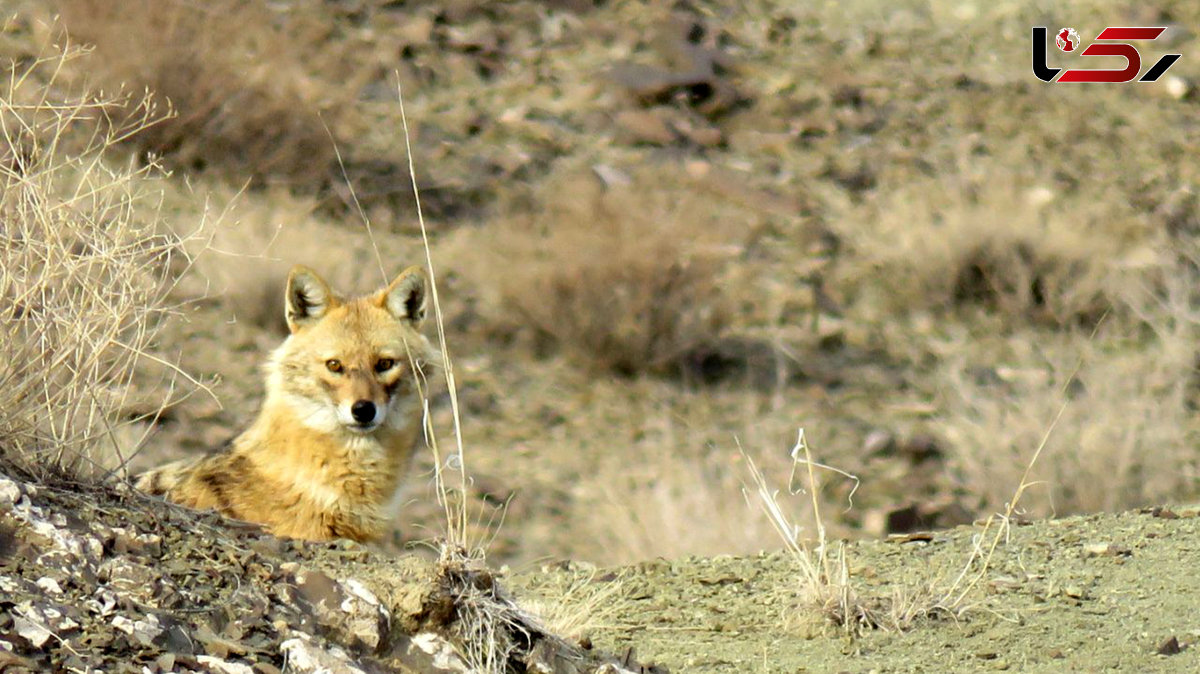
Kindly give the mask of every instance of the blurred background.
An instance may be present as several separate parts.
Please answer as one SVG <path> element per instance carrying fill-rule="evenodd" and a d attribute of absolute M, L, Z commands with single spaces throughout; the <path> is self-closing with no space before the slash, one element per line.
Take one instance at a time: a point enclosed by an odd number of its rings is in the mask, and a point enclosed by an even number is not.
<path fill-rule="evenodd" d="M 6 2 L 0 57 L 26 64 L 66 39 L 89 52 L 64 64 L 55 85 L 152 94 L 154 124 L 120 145 L 134 165 L 158 157 L 170 173 L 154 179 L 155 207 L 196 256 L 171 293 L 177 308 L 152 348 L 208 387 L 125 432 L 136 469 L 216 448 L 251 420 L 261 393 L 260 362 L 284 335 L 281 288 L 292 263 L 310 264 L 342 291 L 367 291 L 424 257 L 397 94 L 402 88 L 415 167 L 461 399 L 472 516 L 493 560 L 518 565 L 565 557 L 607 564 L 692 554 L 746 553 L 780 545 L 770 523 L 745 497 L 747 455 L 761 467 L 798 518 L 812 505 L 805 494 L 788 495 L 797 433 L 802 427 L 815 460 L 858 476 L 860 483 L 822 471 L 819 498 L 831 534 L 852 538 L 961 524 L 1003 509 L 1049 430 L 1022 502 L 1025 517 L 1124 509 L 1197 497 L 1197 382 L 1200 90 L 1200 5 L 1188 2 L 1086 2 L 980 1 L 665 3 L 516 0 L 512 2 L 21 0 Z M 1086 43 L 1105 26 L 1170 26 L 1161 39 L 1138 43 L 1145 69 L 1166 52 L 1182 59 L 1156 83 L 1045 85 L 1032 74 L 1030 28 L 1075 27 Z M 396 510 L 396 548 L 436 536 L 445 525 L 433 495 L 432 456 L 423 450 Z M 134 383 L 128 416 L 147 414 L 162 398 L 162 378 L 149 363 Z M 454 445 L 445 392 L 433 404 L 443 448 Z M 1079 56 L 1057 50 L 1050 38 L 1051 67 L 1082 67 Z M 113 118 L 139 114 L 137 95 L 105 108 Z"/>

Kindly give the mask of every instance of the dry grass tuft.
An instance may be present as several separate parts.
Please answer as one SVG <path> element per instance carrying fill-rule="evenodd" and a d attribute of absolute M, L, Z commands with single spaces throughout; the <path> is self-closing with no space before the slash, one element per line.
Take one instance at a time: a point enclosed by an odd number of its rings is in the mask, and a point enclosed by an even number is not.
<path fill-rule="evenodd" d="M 1200 318 L 1194 307 L 1195 273 L 1181 268 L 1170 283 L 1178 287 L 1163 300 L 1144 303 L 1146 325 L 1140 328 L 1108 320 L 1095 332 L 1024 330 L 1006 337 L 978 338 L 973 359 L 946 349 L 947 356 L 935 373 L 944 383 L 938 403 L 943 411 L 935 427 L 957 449 L 950 458 L 950 469 L 965 491 L 978 498 L 983 509 L 995 509 L 1007 502 L 1006 486 L 1016 483 L 1044 428 L 1046 411 L 1055 408 L 1064 398 L 1070 402 L 1057 432 L 1044 449 L 1033 476 L 1040 499 L 1027 505 L 1024 515 L 1035 516 L 1116 510 L 1159 502 L 1167 496 L 1193 493 L 1200 464 L 1194 450 L 1200 429 L 1195 416 L 1195 345 L 1200 337 Z M 998 363 L 993 367 L 979 367 L 978 362 Z"/>
<path fill-rule="evenodd" d="M 779 493 L 769 485 L 766 476 L 745 453 L 751 484 L 747 489 L 747 498 L 756 502 L 785 545 L 784 550 L 796 566 L 799 587 L 798 608 L 787 615 L 784 622 L 794 627 L 805 626 L 815 619 L 833 626 L 851 638 L 869 630 L 903 631 L 912 628 L 919 620 L 932 615 L 958 616 L 963 609 L 965 596 L 953 595 L 954 586 L 948 591 L 940 590 L 940 583 L 930 581 L 901 583 L 886 597 L 862 592 L 852 576 L 844 542 L 834 545 L 828 538 L 821 512 L 819 498 L 820 484 L 816 476 L 817 469 L 833 472 L 857 483 L 858 478 L 837 469 L 814 462 L 802 428 L 791 454 L 794 463 L 793 474 L 789 488 L 796 495 L 795 468 L 802 468 L 807 479 L 802 491 L 807 491 L 811 501 L 811 527 L 816 539 L 803 537 L 805 529 L 793 520 L 779 500 Z"/>
<path fill-rule="evenodd" d="M 477 280 L 492 333 L 531 335 L 536 350 L 557 349 L 588 365 L 626 375 L 643 372 L 672 375 L 715 348 L 734 320 L 737 308 L 727 262 L 743 250 L 732 242 L 728 227 L 700 193 L 682 197 L 646 183 L 605 187 L 592 175 L 560 178 L 545 190 L 533 215 L 513 217 L 489 226 L 488 243 L 467 255 L 460 272 Z"/>
<path fill-rule="evenodd" d="M 802 428 L 792 454 L 798 465 L 802 462 L 806 465 L 809 482 L 808 492 L 812 502 L 811 517 L 816 536 L 814 544 L 802 536 L 803 528 L 792 520 L 780 504 L 778 491 L 771 488 L 765 476 L 750 457 L 744 454 L 752 485 L 747 490 L 747 499 L 753 493 L 767 520 L 785 544 L 785 551 L 797 567 L 800 590 L 800 616 L 819 615 L 851 635 L 880 626 L 880 612 L 876 606 L 860 597 L 851 581 L 844 544 L 831 551 L 819 507 L 819 487 L 816 481 L 810 452 Z"/>
<path fill-rule="evenodd" d="M 157 359 L 147 353 L 162 318 L 170 311 L 165 299 L 186 260 L 179 239 L 161 226 L 154 180 L 160 170 L 153 164 L 142 167 L 113 161 L 113 146 L 153 124 L 151 101 L 145 98 L 99 97 L 87 91 L 70 91 L 56 78 L 65 65 L 83 55 L 79 49 L 51 50 L 31 63 L 11 67 L 0 105 L 0 302 L 0 456 L 36 476 L 59 471 L 93 477 L 126 461 L 116 432 L 124 424 L 134 367 L 142 358 Z M 172 398 L 177 371 L 169 369 L 168 379 L 157 383 L 163 406 Z"/>
<path fill-rule="evenodd" d="M 1059 194 L 1049 187 L 996 170 L 977 180 L 967 175 L 928 180 L 892 192 L 857 217 L 839 223 L 843 235 L 858 258 L 842 281 L 861 298 L 860 309 L 871 313 L 861 318 L 882 322 L 904 312 L 939 310 L 949 307 L 978 306 L 1007 319 L 1055 326 L 1092 325 L 1110 308 L 1124 281 L 1141 274 L 1154 252 L 1147 248 L 1148 226 L 1142 217 L 1081 196 Z"/>
<path fill-rule="evenodd" d="M 576 642 L 589 638 L 594 631 L 611 628 L 620 620 L 621 603 L 627 593 L 625 582 L 621 575 L 601 582 L 593 571 L 585 577 L 575 580 L 560 593 L 522 601 L 522 605 L 548 633 Z"/>
<path fill-rule="evenodd" d="M 175 116 L 130 139 L 141 150 L 163 156 L 172 165 L 191 170 L 220 167 L 239 183 L 249 176 L 261 181 L 283 182 L 296 187 L 312 188 L 324 186 L 334 172 L 334 148 L 321 116 L 336 129 L 337 119 L 352 99 L 350 82 L 332 86 L 312 77 L 312 63 L 322 61 L 329 26 L 306 20 L 304 12 L 276 12 L 268 4 L 220 0 L 205 3 L 151 0 L 108 2 L 101 0 L 58 0 L 57 6 L 72 37 L 94 45 L 99 58 L 89 64 L 102 86 L 146 88 L 158 106 L 171 109 Z"/>
<path fill-rule="evenodd" d="M 484 674 L 503 674 L 514 671 L 542 671 L 533 659 L 537 641 L 547 640 L 558 646 L 564 654 L 573 650 L 556 636 L 546 633 L 531 614 L 522 608 L 503 591 L 494 575 L 487 567 L 480 551 L 472 553 L 451 543 L 442 543 L 438 566 L 441 577 L 440 584 L 453 601 L 456 617 L 451 627 L 452 635 L 461 655 L 473 672 Z"/>

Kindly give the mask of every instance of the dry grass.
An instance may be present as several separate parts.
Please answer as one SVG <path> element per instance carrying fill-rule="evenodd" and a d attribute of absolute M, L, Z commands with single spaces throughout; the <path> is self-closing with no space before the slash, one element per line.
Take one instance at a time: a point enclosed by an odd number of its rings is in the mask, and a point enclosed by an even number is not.
<path fill-rule="evenodd" d="M 243 322 L 270 331 L 273 336 L 284 334 L 285 326 L 280 305 L 280 296 L 289 268 L 300 263 L 318 270 L 332 285 L 352 291 L 367 292 L 383 279 L 377 268 L 376 249 L 390 267 L 411 263 L 419 258 L 419 245 L 392 237 L 374 239 L 361 230 L 350 230 L 321 213 L 315 198 L 296 194 L 281 187 L 269 187 L 250 195 L 218 180 L 196 180 L 187 189 L 168 193 L 167 209 L 189 214 L 204 204 L 202 217 L 207 223 L 201 236 L 189 242 L 189 252 L 205 251 L 205 255 L 196 257 L 191 273 L 180 281 L 183 295 L 208 297 L 213 305 L 218 305 L 223 319 Z"/>
<path fill-rule="evenodd" d="M 557 350 L 586 365 L 623 374 L 675 372 L 717 345 L 736 317 L 739 294 L 735 278 L 728 273 L 730 260 L 743 251 L 712 200 L 697 190 L 687 195 L 661 190 L 659 185 L 635 178 L 633 184 L 605 187 L 594 175 L 576 174 L 555 180 L 540 191 L 539 204 L 529 216 L 516 215 L 488 226 L 487 243 L 460 255 L 460 272 L 475 279 L 492 333 L 525 335 L 542 352 Z"/>
<path fill-rule="evenodd" d="M 522 600 L 521 604 L 547 632 L 575 642 L 589 638 L 593 632 L 603 629 L 611 629 L 621 622 L 620 610 L 627 591 L 623 577 L 619 576 L 604 580 L 598 580 L 594 572 L 573 581 L 560 592 L 549 596 L 542 596 Z"/>
<path fill-rule="evenodd" d="M 1194 245 L 1151 225 L 1147 215 L 1092 193 L 1059 194 L 1039 182 L 981 168 L 894 192 L 841 226 L 855 256 L 840 267 L 854 321 L 872 325 L 897 362 L 907 363 L 919 385 L 909 396 L 933 409 L 926 425 L 954 449 L 948 453 L 948 473 L 980 512 L 1002 509 L 1045 428 L 1045 410 L 1058 407 L 1064 394 L 1072 401 L 1034 473 L 1036 499 L 1027 499 L 1026 514 L 1039 516 L 1131 508 L 1196 492 L 1195 346 L 1200 325 Z"/>
<path fill-rule="evenodd" d="M 1155 262 L 1153 230 L 1142 215 L 1084 195 L 1057 194 L 1052 183 L 1014 176 L 997 167 L 931 179 L 889 192 L 838 224 L 854 255 L 838 285 L 854 295 L 860 316 L 886 325 L 886 317 L 916 311 L 936 311 L 965 306 L 979 307 L 1011 320 L 1061 326 L 1084 323 L 1090 326 L 1112 307 L 1120 289 Z"/>
<path fill-rule="evenodd" d="M 220 167 L 239 184 L 247 178 L 308 188 L 323 186 L 334 174 L 333 146 L 321 116 L 334 130 L 353 99 L 355 79 L 327 82 L 313 76 L 315 66 L 336 57 L 327 53 L 329 26 L 303 12 L 278 12 L 264 3 L 249 3 L 227 0 L 200 3 L 177 0 L 135 0 L 115 3 L 102 0 L 57 0 L 62 20 L 74 39 L 94 44 L 98 58 L 89 64 L 88 76 L 106 87 L 125 86 L 150 90 L 156 103 L 173 111 L 175 116 L 130 139 L 141 150 L 163 156 L 173 166 L 193 170 Z"/>
<path fill-rule="evenodd" d="M 785 613 L 784 626 L 810 633 L 813 624 L 830 625 L 852 638 L 870 630 L 904 631 L 913 628 L 919 620 L 935 615 L 958 617 L 966 610 L 968 596 L 986 574 L 990 555 L 982 564 L 982 569 L 965 581 L 980 560 L 975 554 L 971 556 L 963 573 L 950 584 L 937 579 L 907 579 L 894 583 L 891 593 L 881 594 L 863 591 L 861 582 L 852 575 L 846 543 L 829 539 L 821 512 L 819 471 L 833 472 L 838 479 L 853 480 L 857 486 L 858 478 L 840 470 L 814 461 L 802 428 L 792 452 L 793 473 L 789 483 L 789 495 L 807 494 L 811 503 L 807 527 L 798 524 L 764 474 L 744 451 L 748 470 L 747 499 L 757 505 L 784 544 L 784 551 L 796 567 L 798 590 L 797 604 Z M 797 479 L 798 469 L 803 478 Z"/>
<path fill-rule="evenodd" d="M 799 588 L 799 608 L 796 614 L 803 617 L 819 616 L 853 636 L 864 630 L 881 626 L 882 612 L 876 604 L 861 597 L 852 583 L 844 544 L 839 544 L 833 549 L 820 514 L 819 492 L 820 486 L 816 479 L 811 453 L 801 428 L 792 454 L 797 466 L 805 466 L 808 480 L 806 492 L 811 498 L 810 522 L 813 535 L 805 536 L 803 527 L 796 523 L 780 502 L 778 491 L 770 486 L 767 478 L 750 457 L 744 454 L 751 484 L 747 488 L 747 499 L 760 507 L 768 523 L 783 542 L 787 555 L 796 565 Z"/>
<path fill-rule="evenodd" d="M 48 49 L 40 59 L 12 69 L 0 100 L 0 219 L 5 223 L 0 232 L 0 446 L 4 458 L 37 475 L 59 470 L 90 477 L 123 464 L 130 448 L 118 439 L 118 431 L 128 420 L 127 402 L 136 364 L 147 357 L 160 322 L 170 310 L 165 301 L 177 274 L 187 266 L 179 238 L 167 233 L 159 218 L 156 165 L 141 166 L 115 160 L 113 146 L 153 124 L 150 101 L 133 97 L 101 98 L 86 90 L 70 91 L 56 78 L 63 68 L 82 54 L 70 46 L 63 51 Z M 175 396 L 175 372 L 167 365 L 167 379 L 157 382 L 160 408 Z"/>
<path fill-rule="evenodd" d="M 569 517 L 590 541 L 587 557 L 600 563 L 626 564 L 657 557 L 676 559 L 689 555 L 750 554 L 777 546 L 777 539 L 769 523 L 755 516 L 743 497 L 741 476 L 744 460 L 737 454 L 684 444 L 682 436 L 679 443 L 649 443 L 639 451 L 619 452 L 598 471 L 589 488 L 596 496 L 581 494 Z"/>
<path fill-rule="evenodd" d="M 957 449 L 950 458 L 950 469 L 965 491 L 977 497 L 983 509 L 1000 508 L 1007 500 L 1006 486 L 1016 483 L 1045 425 L 1046 410 L 1054 409 L 1065 395 L 1070 404 L 1033 474 L 1038 499 L 1027 504 L 1024 514 L 1034 516 L 1116 510 L 1158 502 L 1194 490 L 1200 466 L 1194 450 L 1200 429 L 1194 414 L 1195 376 L 1195 346 L 1200 326 L 1192 300 L 1196 278 L 1182 268 L 1172 283 L 1178 286 L 1167 302 L 1146 305 L 1148 325 L 1140 329 L 1115 321 L 1101 325 L 1095 335 L 1077 330 L 1061 332 L 1026 330 L 995 340 L 987 347 L 993 358 L 980 358 L 984 339 L 979 339 L 974 356 L 952 355 L 951 348 L 936 372 L 942 382 L 937 429 Z"/>

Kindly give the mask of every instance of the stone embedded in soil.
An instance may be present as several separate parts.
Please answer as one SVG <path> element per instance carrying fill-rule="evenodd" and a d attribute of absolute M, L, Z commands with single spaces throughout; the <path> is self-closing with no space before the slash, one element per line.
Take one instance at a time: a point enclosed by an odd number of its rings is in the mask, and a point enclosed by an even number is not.
<path fill-rule="evenodd" d="M 1168 656 L 1172 655 L 1176 655 L 1182 652 L 1183 648 L 1178 640 L 1176 636 L 1171 636 L 1158 646 L 1155 652 L 1159 655 L 1164 655 Z"/>
<path fill-rule="evenodd" d="M 0 574 L 0 672 L 8 662 L 35 672 L 98 669 L 119 671 L 130 663 L 147 663 L 145 671 L 209 671 L 233 674 L 276 674 L 281 671 L 355 674 L 399 669 L 414 674 L 447 674 L 473 671 L 449 637 L 460 610 L 437 567 L 419 559 L 382 557 L 356 546 L 280 541 L 249 528 L 228 526 L 215 515 L 191 512 L 151 500 L 132 506 L 134 496 L 99 490 L 82 494 L 66 490 L 38 490 L 0 475 L 0 531 L 6 532 Z M 582 652 L 542 632 L 516 614 L 504 616 L 498 630 L 518 629 L 524 642 L 512 657 L 548 674 L 590 674 L 602 663 L 603 654 Z M 475 580 L 485 579 L 475 590 L 496 591 L 491 573 L 480 569 Z"/>
<path fill-rule="evenodd" d="M 1084 547 L 1084 553 L 1086 557 L 1123 557 L 1133 555 L 1130 548 L 1107 542 L 1088 543 Z"/>

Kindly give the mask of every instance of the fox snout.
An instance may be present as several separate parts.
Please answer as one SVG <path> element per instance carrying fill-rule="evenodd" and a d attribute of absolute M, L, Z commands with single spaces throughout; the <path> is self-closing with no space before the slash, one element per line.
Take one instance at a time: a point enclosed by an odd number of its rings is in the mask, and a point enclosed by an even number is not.
<path fill-rule="evenodd" d="M 358 400 L 351 405 L 351 414 L 354 420 L 361 424 L 375 423 L 376 407 L 374 403 L 368 400 Z"/>
<path fill-rule="evenodd" d="M 387 406 L 383 404 L 379 404 L 369 399 L 358 399 L 338 404 L 338 414 L 340 422 L 352 430 L 363 431 L 370 431 L 382 424 L 386 416 Z"/>

